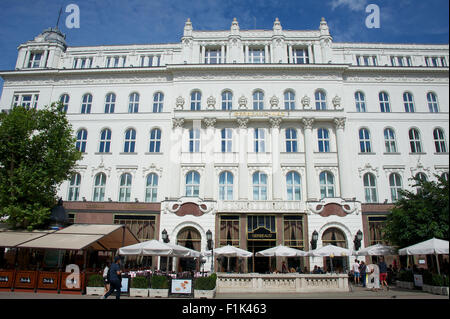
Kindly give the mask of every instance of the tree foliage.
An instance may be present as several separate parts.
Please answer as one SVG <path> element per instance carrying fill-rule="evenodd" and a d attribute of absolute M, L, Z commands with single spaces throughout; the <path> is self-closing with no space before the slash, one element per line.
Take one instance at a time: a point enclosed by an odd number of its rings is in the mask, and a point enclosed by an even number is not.
<path fill-rule="evenodd" d="M 385 236 L 390 243 L 402 247 L 406 247 L 432 238 L 433 237 L 448 240 L 449 236 L 449 182 L 442 177 L 436 175 L 437 181 L 423 181 L 418 178 L 414 178 L 416 190 L 412 191 L 401 190 L 402 198 L 397 201 L 389 216 L 383 229 Z"/>
<path fill-rule="evenodd" d="M 72 129 L 62 109 L 62 103 L 54 104 L 39 110 L 30 109 L 20 106 L 14 107 L 9 112 L 0 114 L 0 217 L 7 218 L 8 223 L 14 228 L 24 228 L 32 230 L 46 223 L 50 215 L 50 210 L 56 203 L 57 185 L 70 178 L 73 173 L 73 169 L 77 161 L 81 158 L 81 154 L 76 148 Z"/>

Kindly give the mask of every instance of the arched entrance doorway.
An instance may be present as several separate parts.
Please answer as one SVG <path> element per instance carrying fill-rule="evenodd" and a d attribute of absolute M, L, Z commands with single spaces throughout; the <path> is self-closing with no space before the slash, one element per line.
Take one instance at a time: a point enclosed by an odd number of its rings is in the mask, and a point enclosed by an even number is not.
<path fill-rule="evenodd" d="M 331 227 L 326 230 L 325 231 L 322 236 L 322 245 L 325 246 L 329 244 L 340 247 L 344 248 L 348 248 L 347 243 L 346 237 L 343 231 L 335 227 Z M 333 271 L 340 272 L 345 272 L 348 268 L 348 257 L 340 256 L 336 256 L 332 258 L 328 257 L 324 257 L 324 264 L 327 271 L 331 270 L 331 262 L 333 262 L 332 269 L 333 267 Z"/>
<path fill-rule="evenodd" d="M 198 251 L 201 251 L 201 236 L 198 230 L 193 227 L 186 227 L 181 229 L 177 236 L 177 244 L 185 247 L 191 249 Z M 199 267 L 198 258 L 179 258 L 178 271 L 198 271 Z"/>

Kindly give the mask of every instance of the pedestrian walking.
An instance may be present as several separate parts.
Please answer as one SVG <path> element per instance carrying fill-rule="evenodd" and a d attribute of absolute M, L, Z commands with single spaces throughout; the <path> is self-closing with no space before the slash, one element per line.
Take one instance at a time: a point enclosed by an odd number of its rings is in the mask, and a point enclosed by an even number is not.
<path fill-rule="evenodd" d="M 359 269 L 360 265 L 358 260 L 356 258 L 355 261 L 352 265 L 352 270 L 353 272 L 355 285 L 359 285 L 360 281 L 360 273 Z"/>
<path fill-rule="evenodd" d="M 382 288 L 385 284 L 387 290 L 389 290 L 389 287 L 387 281 L 387 266 L 385 262 L 383 257 L 380 257 L 378 264 L 380 275 L 380 280 Z"/>
<path fill-rule="evenodd" d="M 107 262 L 103 272 L 104 288 L 104 295 L 108 292 L 110 288 L 109 277 L 109 262 Z"/>
<path fill-rule="evenodd" d="M 361 277 L 362 287 L 366 288 L 366 277 L 367 267 L 364 262 L 365 261 L 361 261 L 359 268 L 359 272 Z"/>
<path fill-rule="evenodd" d="M 119 256 L 114 257 L 114 262 L 111 266 L 109 270 L 109 276 L 110 288 L 108 292 L 103 296 L 102 295 L 102 299 L 106 299 L 107 298 L 115 291 L 116 291 L 116 299 L 120 299 L 121 288 L 121 284 L 120 275 L 121 277 L 120 262 L 121 260 Z"/>

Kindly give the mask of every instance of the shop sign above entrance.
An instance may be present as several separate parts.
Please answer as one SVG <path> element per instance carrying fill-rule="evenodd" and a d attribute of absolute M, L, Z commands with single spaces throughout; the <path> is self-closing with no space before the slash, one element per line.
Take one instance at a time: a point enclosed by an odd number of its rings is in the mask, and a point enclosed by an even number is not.
<path fill-rule="evenodd" d="M 267 229 L 263 227 L 259 227 L 252 232 L 249 232 L 248 235 L 248 240 L 276 240 L 276 233 L 274 233 Z"/>

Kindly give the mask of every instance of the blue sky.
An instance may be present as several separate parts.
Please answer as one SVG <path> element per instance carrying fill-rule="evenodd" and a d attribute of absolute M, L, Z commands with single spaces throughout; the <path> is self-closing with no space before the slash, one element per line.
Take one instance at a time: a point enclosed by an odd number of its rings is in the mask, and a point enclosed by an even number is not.
<path fill-rule="evenodd" d="M 0 70 L 9 70 L 15 67 L 18 45 L 32 39 L 46 28 L 56 24 L 59 8 L 63 8 L 60 25 L 69 46 L 180 42 L 185 21 L 189 16 L 196 30 L 229 30 L 233 17 L 237 18 L 241 29 L 272 29 L 274 19 L 278 17 L 284 29 L 299 30 L 318 29 L 321 17 L 326 17 L 334 41 L 365 42 L 448 44 L 449 34 L 449 0 L 247 0 L 68 0 L 0 0 Z M 371 3 L 379 5 L 380 10 L 381 24 L 379 29 L 367 29 L 364 21 L 368 15 L 365 11 L 366 6 Z M 65 12 L 65 8 L 72 2 L 80 7 L 80 29 L 67 29 L 64 22 L 69 14 Z M 4 83 L 0 79 L 0 91 Z"/>

